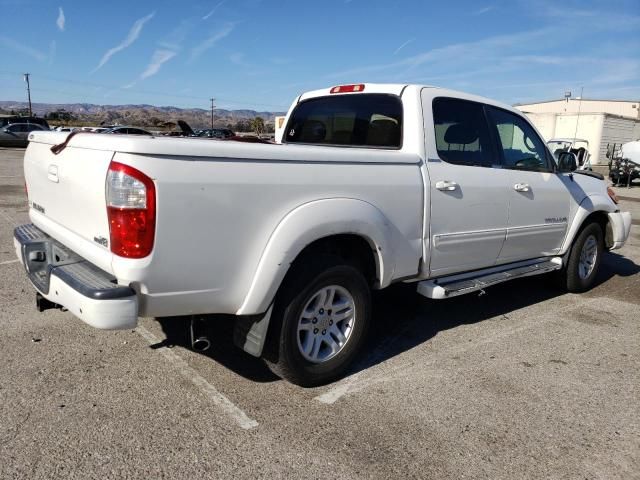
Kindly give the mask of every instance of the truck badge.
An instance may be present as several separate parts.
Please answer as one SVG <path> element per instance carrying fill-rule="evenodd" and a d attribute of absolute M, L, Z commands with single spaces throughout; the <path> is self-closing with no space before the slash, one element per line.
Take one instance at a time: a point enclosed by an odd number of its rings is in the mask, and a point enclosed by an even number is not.
<path fill-rule="evenodd" d="M 93 240 L 97 243 L 105 247 L 108 247 L 108 241 L 105 237 L 99 236 L 94 236 Z"/>

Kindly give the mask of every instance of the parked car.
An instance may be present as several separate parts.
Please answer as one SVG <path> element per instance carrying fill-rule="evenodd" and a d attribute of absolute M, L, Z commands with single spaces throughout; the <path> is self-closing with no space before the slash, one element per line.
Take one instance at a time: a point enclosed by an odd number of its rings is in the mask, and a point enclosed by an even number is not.
<path fill-rule="evenodd" d="M 234 137 L 235 133 L 229 129 L 225 128 L 215 128 L 213 129 L 206 129 L 198 131 L 196 135 L 198 137 L 212 138 L 223 139 Z"/>
<path fill-rule="evenodd" d="M 593 286 L 604 251 L 622 247 L 631 229 L 631 215 L 618 209 L 616 196 L 597 173 L 577 170 L 577 158 L 565 151 L 556 159 L 525 115 L 509 106 L 485 98 L 444 89 L 415 85 L 348 84 L 305 93 L 294 100 L 286 119 L 282 144 L 186 141 L 169 137 L 111 136 L 78 133 L 70 139 L 58 133 L 36 133 L 25 154 L 24 167 L 31 223 L 14 230 L 16 252 L 35 288 L 39 309 L 63 307 L 88 324 L 105 329 L 131 329 L 141 316 L 157 317 L 210 314 L 235 314 L 234 342 L 248 353 L 263 358 L 276 374 L 305 387 L 325 383 L 345 373 L 364 344 L 371 322 L 371 291 L 399 282 L 413 283 L 418 293 L 430 299 L 446 299 L 521 277 L 550 273 L 570 292 L 583 292 Z"/>
<path fill-rule="evenodd" d="M 45 129 L 38 124 L 32 123 L 14 123 L 1 128 L 0 129 L 0 146 L 5 147 L 26 147 L 29 141 L 28 138 L 30 132 L 37 131 L 42 131 Z"/>
<path fill-rule="evenodd" d="M 44 118 L 29 116 L 5 115 L 0 115 L 0 129 L 10 124 L 23 123 L 34 124 L 38 124 L 46 130 L 50 129 L 48 122 Z"/>
<path fill-rule="evenodd" d="M 120 134 L 137 135 L 141 135 L 154 136 L 149 132 L 140 128 L 134 127 L 121 126 L 117 126 L 103 131 L 100 133 L 111 134 Z"/>

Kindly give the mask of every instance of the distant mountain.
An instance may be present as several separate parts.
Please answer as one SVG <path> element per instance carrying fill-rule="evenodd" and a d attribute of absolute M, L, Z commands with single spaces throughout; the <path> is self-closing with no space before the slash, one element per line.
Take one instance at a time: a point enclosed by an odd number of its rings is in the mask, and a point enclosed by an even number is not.
<path fill-rule="evenodd" d="M 71 124 L 122 124 L 146 127 L 160 127 L 168 123 L 174 123 L 178 120 L 183 120 L 190 124 L 194 129 L 208 127 L 211 123 L 210 110 L 195 108 L 180 108 L 172 106 L 156 106 L 144 104 L 136 105 L 101 105 L 81 103 L 66 104 L 32 103 L 32 112 L 40 117 L 49 116 L 53 113 L 64 111 L 71 115 Z M 274 112 L 247 110 L 236 110 L 214 109 L 214 120 L 215 126 L 220 127 L 231 125 L 235 128 L 237 122 L 247 122 L 256 117 L 262 117 L 266 124 L 274 124 L 274 116 L 285 115 L 285 112 Z M 28 108 L 27 102 L 9 101 L 0 101 L 0 113 L 24 111 Z M 52 119 L 49 123 L 56 124 L 56 120 Z"/>

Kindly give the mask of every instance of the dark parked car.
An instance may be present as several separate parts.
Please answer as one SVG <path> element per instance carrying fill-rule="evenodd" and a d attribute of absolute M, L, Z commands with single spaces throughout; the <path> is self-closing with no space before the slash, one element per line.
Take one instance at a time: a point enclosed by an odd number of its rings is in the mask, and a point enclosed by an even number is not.
<path fill-rule="evenodd" d="M 200 137 L 211 138 L 229 138 L 235 136 L 234 132 L 229 129 L 225 128 L 216 128 L 210 129 L 201 130 L 197 132 L 196 136 Z"/>
<path fill-rule="evenodd" d="M 39 131 L 45 130 L 42 126 L 32 123 L 14 123 L 16 124 L 11 124 L 0 129 L 0 146 L 5 147 L 26 147 L 28 143 L 28 137 L 29 133 L 36 130 Z"/>
<path fill-rule="evenodd" d="M 145 130 L 139 128 L 133 127 L 119 126 L 107 130 L 100 133 L 111 134 L 120 134 L 141 135 L 146 135 L 150 136 L 154 135 Z"/>
<path fill-rule="evenodd" d="M 0 128 L 3 128 L 8 125 L 13 124 L 22 123 L 31 124 L 35 124 L 40 125 L 43 129 L 47 130 L 51 129 L 48 123 L 44 118 L 35 117 L 31 117 L 27 116 L 25 117 L 13 115 L 0 115 Z"/>

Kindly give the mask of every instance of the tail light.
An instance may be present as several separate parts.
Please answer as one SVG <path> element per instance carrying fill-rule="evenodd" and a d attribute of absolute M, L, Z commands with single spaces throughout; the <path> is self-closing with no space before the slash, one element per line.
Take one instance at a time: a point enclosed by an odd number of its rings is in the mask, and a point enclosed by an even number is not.
<path fill-rule="evenodd" d="M 117 255 L 128 258 L 142 258 L 149 255 L 153 248 L 155 232 L 155 209 L 156 205 L 155 188 L 152 179 L 133 167 L 112 161 L 109 167 L 106 182 L 106 193 L 107 211 L 110 230 L 110 247 L 112 252 Z"/>
<path fill-rule="evenodd" d="M 619 200 L 615 192 L 611 187 L 607 187 L 607 191 L 608 195 L 610 198 L 614 203 L 614 204 L 618 204 L 619 202 Z"/>

